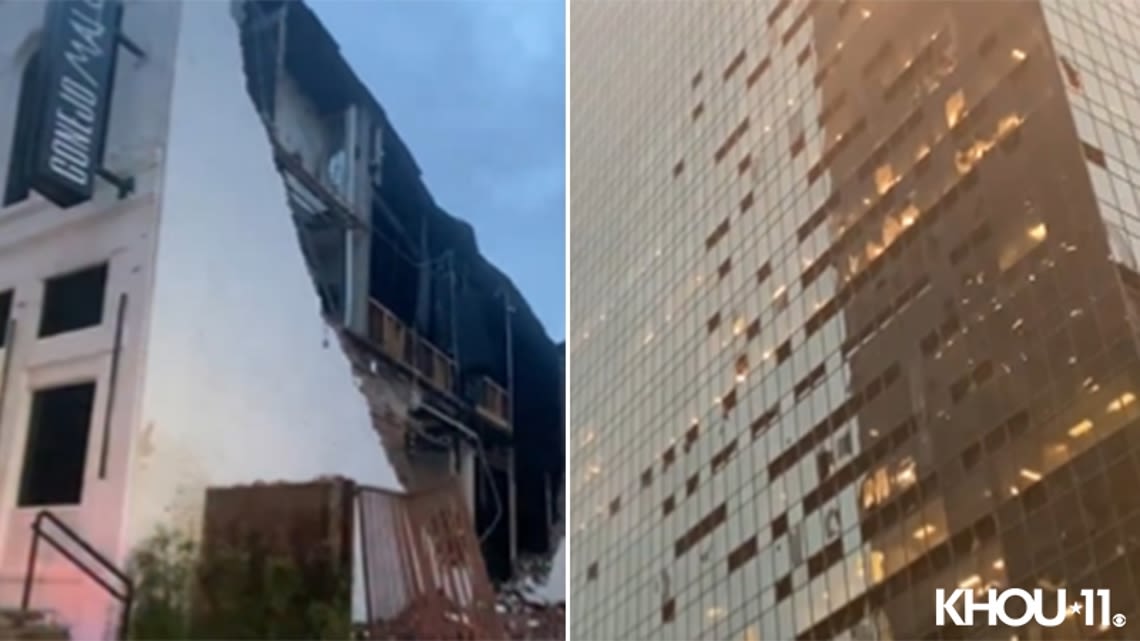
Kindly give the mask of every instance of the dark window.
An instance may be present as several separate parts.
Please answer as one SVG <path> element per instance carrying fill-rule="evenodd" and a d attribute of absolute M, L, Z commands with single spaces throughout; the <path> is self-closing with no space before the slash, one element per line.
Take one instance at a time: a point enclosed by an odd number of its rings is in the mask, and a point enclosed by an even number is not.
<path fill-rule="evenodd" d="M 36 138 L 39 117 L 37 104 L 39 89 L 39 52 L 29 59 L 22 74 L 18 104 L 6 186 L 3 203 L 6 206 L 25 200 L 30 194 L 30 160 L 32 147 Z"/>
<path fill-rule="evenodd" d="M 724 260 L 718 267 L 717 274 L 718 272 L 718 281 L 724 278 L 731 272 L 732 262 L 731 257 Z"/>
<path fill-rule="evenodd" d="M 722 407 L 724 415 L 726 416 L 735 408 L 737 401 L 737 396 L 734 388 L 726 394 L 722 401 Z"/>
<path fill-rule="evenodd" d="M 776 360 L 777 364 L 781 364 L 789 358 L 791 354 L 791 350 L 790 341 L 786 341 L 778 347 L 776 351 Z"/>
<path fill-rule="evenodd" d="M 711 333 L 715 332 L 720 325 L 721 317 L 719 312 L 716 312 L 706 323 L 708 332 Z"/>
<path fill-rule="evenodd" d="M 756 277 L 758 285 L 763 284 L 771 274 L 772 270 L 770 262 L 766 262 L 758 269 Z"/>
<path fill-rule="evenodd" d="M 752 192 L 749 192 L 741 201 L 739 206 L 741 213 L 748 211 L 754 203 L 754 196 Z"/>
<path fill-rule="evenodd" d="M 9 320 L 11 316 L 11 309 L 13 298 L 13 292 L 10 290 L 6 292 L 0 292 L 0 348 L 6 345 Z"/>
<path fill-rule="evenodd" d="M 598 577 L 598 565 L 596 562 L 590 564 L 587 569 L 587 580 L 596 580 Z"/>
<path fill-rule="evenodd" d="M 1091 162 L 1103 168 L 1106 168 L 1106 160 L 1104 152 L 1099 148 L 1088 143 L 1082 142 L 1085 157 Z"/>
<path fill-rule="evenodd" d="M 758 551 L 758 541 L 756 536 L 753 536 L 733 550 L 729 555 L 727 560 L 729 574 L 742 566 L 757 555 Z"/>
<path fill-rule="evenodd" d="M 746 52 L 742 48 L 725 69 L 722 76 L 726 82 L 740 66 L 745 62 L 746 56 Z"/>
<path fill-rule="evenodd" d="M 102 320 L 107 272 L 107 263 L 97 266 L 51 278 L 46 281 L 39 337 L 48 337 L 101 324 Z"/>
<path fill-rule="evenodd" d="M 772 538 L 777 539 L 788 532 L 788 525 L 787 514 L 783 513 L 774 519 L 771 523 Z"/>
<path fill-rule="evenodd" d="M 700 427 L 699 423 L 694 423 L 686 432 L 684 440 L 683 449 L 685 453 L 688 453 L 699 437 L 700 431 Z"/>
<path fill-rule="evenodd" d="M 746 337 L 750 340 L 755 338 L 759 334 L 760 328 L 760 324 L 759 319 L 754 319 L 748 326 L 746 330 Z"/>
<path fill-rule="evenodd" d="M 673 621 L 675 617 L 675 599 L 671 598 L 663 604 L 662 611 L 662 619 L 663 623 L 668 623 Z"/>
<path fill-rule="evenodd" d="M 22 507 L 78 504 L 81 499 L 96 384 L 89 382 L 36 391 L 33 400 L 18 504 Z"/>
<path fill-rule="evenodd" d="M 791 575 L 787 575 L 776 582 L 776 598 L 778 602 L 783 600 L 790 596 L 792 591 Z"/>

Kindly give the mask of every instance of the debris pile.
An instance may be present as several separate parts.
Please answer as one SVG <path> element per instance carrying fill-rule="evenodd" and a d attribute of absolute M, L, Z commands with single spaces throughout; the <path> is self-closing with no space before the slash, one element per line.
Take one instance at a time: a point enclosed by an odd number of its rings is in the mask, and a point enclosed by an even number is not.
<path fill-rule="evenodd" d="M 508 639 L 512 641 L 562 641 L 565 637 L 565 603 L 550 604 L 531 601 L 524 595 L 513 590 L 499 593 L 498 607 Z"/>

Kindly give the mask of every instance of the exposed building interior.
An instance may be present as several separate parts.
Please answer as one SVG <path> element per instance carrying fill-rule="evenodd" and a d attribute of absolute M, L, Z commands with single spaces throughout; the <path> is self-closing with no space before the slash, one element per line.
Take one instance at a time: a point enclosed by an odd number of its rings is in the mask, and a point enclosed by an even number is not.
<path fill-rule="evenodd" d="M 369 394 L 377 427 L 402 482 L 410 489 L 429 486 L 441 476 L 459 475 L 468 489 L 488 569 L 496 581 L 508 580 L 518 557 L 553 555 L 563 479 L 563 363 L 560 353 L 509 278 L 480 254 L 472 226 L 438 207 L 424 184 L 419 167 L 379 104 L 343 59 L 336 43 L 309 7 L 300 2 L 272 0 L 239 4 L 248 93 L 263 117 L 288 194 L 299 237 L 328 320 L 356 365 L 363 389 Z"/>

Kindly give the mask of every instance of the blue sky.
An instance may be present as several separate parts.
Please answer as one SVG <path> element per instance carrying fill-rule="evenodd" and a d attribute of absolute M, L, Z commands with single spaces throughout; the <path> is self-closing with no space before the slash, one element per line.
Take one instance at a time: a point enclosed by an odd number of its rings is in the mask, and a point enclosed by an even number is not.
<path fill-rule="evenodd" d="M 315 0 L 310 3 L 340 45 L 343 54 L 383 106 L 415 156 L 436 199 L 449 212 L 474 224 L 482 252 L 515 281 L 555 341 L 564 337 L 565 284 L 564 167 L 564 6 L 560 0 Z"/>

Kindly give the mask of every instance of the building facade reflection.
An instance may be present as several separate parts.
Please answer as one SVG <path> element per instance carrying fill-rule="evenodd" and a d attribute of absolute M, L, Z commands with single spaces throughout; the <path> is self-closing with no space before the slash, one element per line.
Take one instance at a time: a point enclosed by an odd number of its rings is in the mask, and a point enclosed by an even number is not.
<path fill-rule="evenodd" d="M 571 7 L 572 373 L 572 636 L 584 638 L 905 639 L 930 638 L 1127 638 L 1129 628 L 1088 629 L 1078 617 L 1054 629 L 934 628 L 935 588 L 1109 588 L 1115 612 L 1133 615 L 1140 581 L 1140 516 L 1137 408 L 1139 275 L 1137 269 L 1140 96 L 1140 18 L 1121 4 L 1078 2 L 781 2 L 711 4 L 580 3 Z"/>

